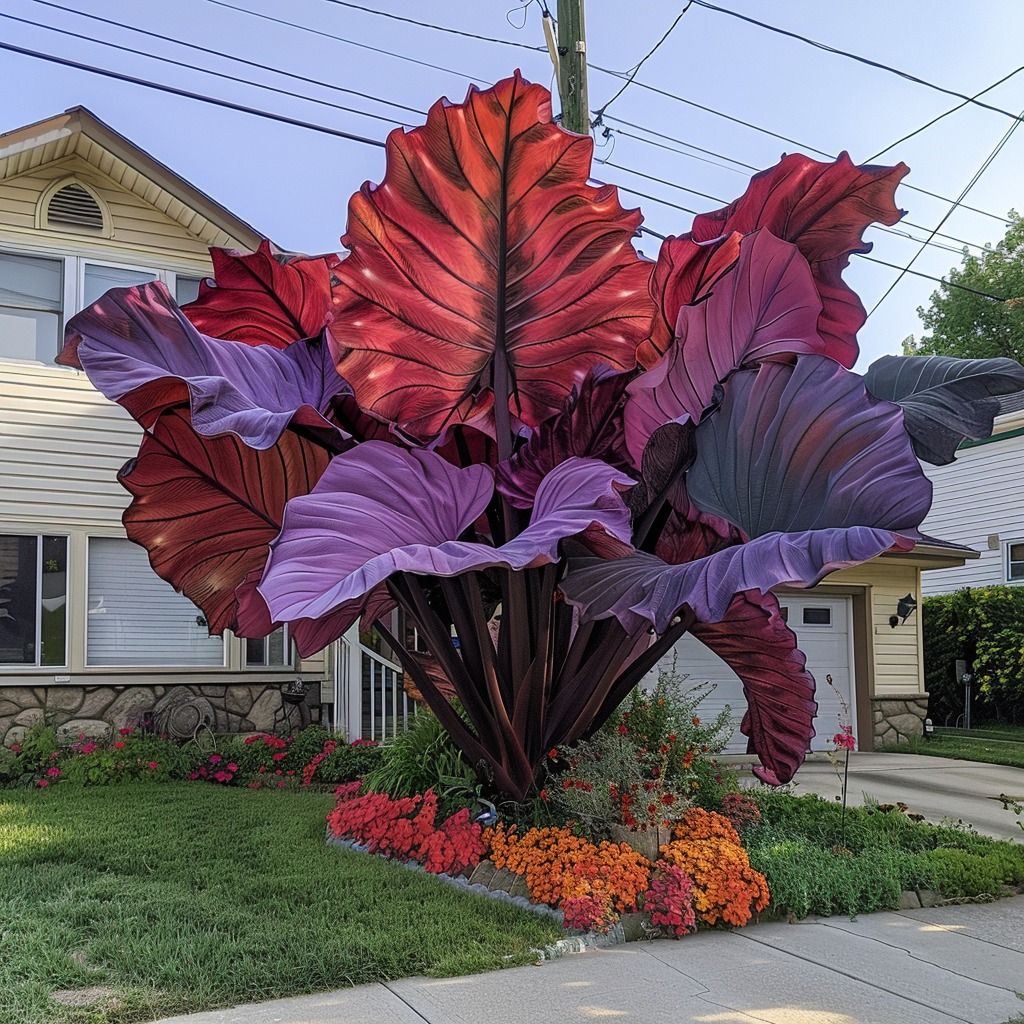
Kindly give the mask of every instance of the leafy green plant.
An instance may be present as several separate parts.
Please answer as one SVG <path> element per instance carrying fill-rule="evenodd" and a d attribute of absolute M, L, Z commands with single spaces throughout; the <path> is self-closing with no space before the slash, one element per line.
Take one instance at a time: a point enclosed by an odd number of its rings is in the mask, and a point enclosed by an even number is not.
<path fill-rule="evenodd" d="M 1012 722 L 1024 722 L 1024 588 L 1007 586 L 963 588 L 952 594 L 929 597 L 923 603 L 924 666 L 926 688 L 930 694 L 929 712 L 937 724 L 954 724 L 963 709 L 963 687 L 955 672 L 955 660 L 965 659 L 974 677 L 975 714 Z"/>
<path fill-rule="evenodd" d="M 23 769 L 27 772 L 33 772 L 38 771 L 49 765 L 59 750 L 59 746 L 53 726 L 39 722 L 31 726 L 27 731 L 20 744 L 19 758 Z"/>
<path fill-rule="evenodd" d="M 430 712 L 420 711 L 411 721 L 407 730 L 382 747 L 379 762 L 364 778 L 364 788 L 369 791 L 384 793 L 393 798 L 414 796 L 432 788 L 446 790 L 458 787 L 475 793 L 479 782 L 476 771 L 467 761 L 437 717 Z M 452 813 L 445 805 L 441 811 Z M 460 806 L 466 801 L 460 800 L 454 802 Z"/>
<path fill-rule="evenodd" d="M 21 778 L 23 774 L 23 768 L 18 753 L 6 747 L 0 747 L 0 787 L 11 784 Z"/>
<path fill-rule="evenodd" d="M 1002 893 L 1007 865 L 1000 858 L 983 856 L 958 849 L 941 848 L 920 854 L 923 875 L 928 887 L 941 894 L 943 898 L 976 897 L 985 895 L 997 897 Z"/>
<path fill-rule="evenodd" d="M 321 761 L 316 771 L 316 781 L 326 784 L 337 785 L 363 778 L 377 767 L 381 761 L 384 749 L 375 743 L 357 741 L 353 743 L 347 743 L 339 740 L 336 749 Z"/>

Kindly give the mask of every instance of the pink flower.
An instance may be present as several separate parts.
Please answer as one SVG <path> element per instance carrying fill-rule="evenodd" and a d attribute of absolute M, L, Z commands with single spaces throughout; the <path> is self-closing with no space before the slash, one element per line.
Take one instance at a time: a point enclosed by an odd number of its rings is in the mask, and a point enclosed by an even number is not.
<path fill-rule="evenodd" d="M 119 734 L 122 736 L 127 736 L 131 734 L 133 730 L 129 727 L 125 728 L 119 729 Z"/>
<path fill-rule="evenodd" d="M 228 771 L 232 772 L 236 772 L 238 770 L 238 766 L 233 762 L 228 763 L 226 767 Z"/>
<path fill-rule="evenodd" d="M 61 772 L 59 768 L 55 766 L 51 766 L 47 771 L 47 775 L 52 778 L 60 777 Z"/>
<path fill-rule="evenodd" d="M 90 754 L 97 749 L 97 744 L 94 742 L 90 742 L 85 744 L 81 747 L 79 752 L 82 754 Z"/>
<path fill-rule="evenodd" d="M 10 750 L 15 753 L 19 753 L 22 751 L 22 747 L 19 743 L 14 743 L 10 745 Z"/>
<path fill-rule="evenodd" d="M 272 759 L 275 761 L 279 761 L 288 755 L 284 751 L 280 751 L 272 755 Z"/>
<path fill-rule="evenodd" d="M 120 749 L 125 746 L 125 742 L 121 740 L 114 742 L 114 749 Z"/>
<path fill-rule="evenodd" d="M 229 772 L 222 770 L 215 773 L 213 777 L 216 781 L 224 783 L 230 781 L 234 776 Z"/>
<path fill-rule="evenodd" d="M 39 779 L 36 784 L 40 787 L 45 787 L 49 785 L 49 781 L 46 779 Z"/>
<path fill-rule="evenodd" d="M 832 742 L 837 748 L 854 749 L 856 745 L 856 740 L 852 732 L 852 727 L 847 726 L 843 726 L 843 731 L 832 736 Z"/>
<path fill-rule="evenodd" d="M 157 769 L 159 766 L 158 762 L 152 761 L 148 762 L 148 767 L 151 769 Z"/>
<path fill-rule="evenodd" d="M 223 760 L 221 756 L 216 754 L 212 754 L 208 759 L 209 763 L 215 765 Z"/>

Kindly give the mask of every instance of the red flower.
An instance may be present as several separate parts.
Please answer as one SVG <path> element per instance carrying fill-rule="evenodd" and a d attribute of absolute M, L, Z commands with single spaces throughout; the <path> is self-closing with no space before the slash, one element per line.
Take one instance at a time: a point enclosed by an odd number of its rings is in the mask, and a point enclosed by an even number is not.
<path fill-rule="evenodd" d="M 114 749 L 122 749 L 125 745 L 125 741 L 119 740 L 114 743 Z"/>
<path fill-rule="evenodd" d="M 623 735 L 627 734 L 628 730 L 625 724 L 620 724 L 618 727 L 618 732 Z"/>
<path fill-rule="evenodd" d="M 545 788 L 540 791 L 540 799 L 546 802 L 549 802 L 550 798 Z"/>
<path fill-rule="evenodd" d="M 159 767 L 158 762 L 152 761 L 151 760 L 148 764 L 149 769 L 156 769 Z"/>
<path fill-rule="evenodd" d="M 275 761 L 281 761 L 288 754 L 284 751 L 280 751 L 272 755 L 272 759 Z"/>
<path fill-rule="evenodd" d="M 49 781 L 46 779 L 38 779 L 37 783 L 39 787 L 45 787 L 49 785 Z"/>
<path fill-rule="evenodd" d="M 128 736 L 133 732 L 132 728 L 123 728 L 119 730 L 119 734 L 123 736 Z"/>
<path fill-rule="evenodd" d="M 10 744 L 10 750 L 15 753 L 20 753 L 22 750 L 22 746 L 16 743 Z"/>

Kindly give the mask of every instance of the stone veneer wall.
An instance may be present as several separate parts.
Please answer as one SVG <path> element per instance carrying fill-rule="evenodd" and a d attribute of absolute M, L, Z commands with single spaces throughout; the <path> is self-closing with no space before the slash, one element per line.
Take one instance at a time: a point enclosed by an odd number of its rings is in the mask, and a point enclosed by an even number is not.
<path fill-rule="evenodd" d="M 154 712 L 172 696 L 175 700 L 201 698 L 213 713 L 212 729 L 218 732 L 270 732 L 282 718 L 281 684 L 208 685 L 190 684 L 119 686 L 0 686 L 0 744 L 8 746 L 21 740 L 26 730 L 38 721 L 45 720 L 56 726 L 60 737 L 84 735 L 90 739 L 105 739 L 120 729 L 139 726 L 146 714 Z M 315 701 L 319 694 L 319 686 L 308 685 L 307 703 Z M 311 706 L 311 719 L 319 720 L 319 706 Z"/>
<path fill-rule="evenodd" d="M 927 715 L 929 693 L 916 693 L 909 695 L 889 695 L 871 698 L 873 717 L 873 734 L 875 746 L 906 743 L 912 738 L 921 738 L 924 734 L 924 721 Z"/>

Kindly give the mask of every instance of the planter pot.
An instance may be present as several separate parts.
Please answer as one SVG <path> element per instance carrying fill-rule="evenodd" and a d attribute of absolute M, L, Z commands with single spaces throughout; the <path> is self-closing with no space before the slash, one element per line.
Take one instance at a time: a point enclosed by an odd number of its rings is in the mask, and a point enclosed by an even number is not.
<path fill-rule="evenodd" d="M 671 829 L 663 826 L 649 828 L 645 831 L 635 831 L 624 825 L 614 824 L 609 826 L 609 830 L 612 841 L 618 843 L 625 843 L 652 862 L 658 859 L 660 847 L 669 843 L 672 838 Z"/>

